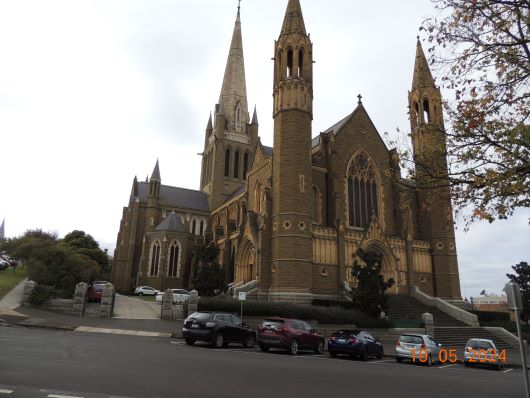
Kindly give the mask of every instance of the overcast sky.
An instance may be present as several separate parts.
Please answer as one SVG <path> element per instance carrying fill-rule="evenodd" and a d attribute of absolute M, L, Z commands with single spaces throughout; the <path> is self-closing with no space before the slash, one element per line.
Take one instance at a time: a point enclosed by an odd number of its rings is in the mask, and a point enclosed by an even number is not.
<path fill-rule="evenodd" d="M 218 99 L 237 8 L 236 0 L 111 1 L 0 0 L 0 220 L 6 218 L 6 236 L 16 236 L 31 228 L 57 231 L 61 236 L 77 228 L 91 234 L 113 253 L 123 206 L 127 205 L 133 176 L 145 180 L 159 157 L 163 184 L 199 189 L 201 153 L 208 116 Z M 314 136 L 353 111 L 360 92 L 366 108 L 379 131 L 394 136 L 398 127 L 404 135 L 408 131 L 407 94 L 411 84 L 418 27 L 424 18 L 435 13 L 428 0 L 384 1 L 301 0 L 306 26 L 314 45 Z M 463 295 L 476 295 L 482 290 L 500 293 L 511 265 L 523 260 L 530 261 L 530 211 L 518 211 L 509 221 L 476 224 L 465 234 L 461 224 L 456 233 Z M 272 61 L 274 42 L 280 31 L 287 0 L 243 0 L 241 12 L 249 108 L 257 106 L 262 143 L 272 146 Z"/>

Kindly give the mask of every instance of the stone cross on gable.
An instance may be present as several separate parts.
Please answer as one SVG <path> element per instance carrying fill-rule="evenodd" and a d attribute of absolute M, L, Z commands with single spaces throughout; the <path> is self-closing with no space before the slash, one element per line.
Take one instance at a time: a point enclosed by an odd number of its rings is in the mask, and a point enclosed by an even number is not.
<path fill-rule="evenodd" d="M 362 95 L 360 94 L 359 93 L 357 97 L 358 99 L 358 104 L 362 104 Z"/>

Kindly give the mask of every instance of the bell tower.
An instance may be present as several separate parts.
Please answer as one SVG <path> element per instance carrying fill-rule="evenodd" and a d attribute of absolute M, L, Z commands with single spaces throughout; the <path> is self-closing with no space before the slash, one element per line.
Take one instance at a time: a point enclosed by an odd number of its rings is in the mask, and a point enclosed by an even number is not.
<path fill-rule="evenodd" d="M 409 102 L 414 162 L 415 161 L 419 225 L 419 238 L 429 241 L 431 245 L 434 281 L 434 291 L 436 296 L 449 299 L 461 300 L 460 286 L 453 220 L 453 214 L 449 189 L 446 138 L 442 109 L 442 100 L 440 89 L 436 86 L 423 51 L 421 44 L 418 38 L 412 88 L 409 94 Z"/>
<path fill-rule="evenodd" d="M 271 299 L 292 299 L 298 301 L 308 300 L 312 289 L 313 247 L 311 228 L 313 211 L 312 192 L 311 140 L 312 124 L 312 101 L 313 97 L 312 84 L 312 67 L 313 63 L 312 44 L 306 30 L 299 0 L 289 0 L 279 38 L 275 43 L 273 104 L 274 134 L 272 220 Z"/>

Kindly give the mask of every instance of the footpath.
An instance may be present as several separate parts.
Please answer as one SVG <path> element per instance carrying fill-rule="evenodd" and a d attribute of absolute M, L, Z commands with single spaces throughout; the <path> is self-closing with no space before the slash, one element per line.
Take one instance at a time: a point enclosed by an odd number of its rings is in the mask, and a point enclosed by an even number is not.
<path fill-rule="evenodd" d="M 9 293 L 0 300 L 0 326 L 13 326 L 41 328 L 75 332 L 115 334 L 145 337 L 182 338 L 181 333 L 184 320 L 138 319 L 127 319 L 122 317 L 100 318 L 82 317 L 44 310 L 37 308 L 21 306 L 23 286 L 23 281 Z M 521 369 L 521 357 L 519 350 L 511 349 L 506 352 L 507 361 L 504 367 Z M 395 348 L 395 342 L 382 342 L 386 358 L 394 358 Z M 463 353 L 464 347 L 450 347 L 457 349 L 458 357 Z"/>

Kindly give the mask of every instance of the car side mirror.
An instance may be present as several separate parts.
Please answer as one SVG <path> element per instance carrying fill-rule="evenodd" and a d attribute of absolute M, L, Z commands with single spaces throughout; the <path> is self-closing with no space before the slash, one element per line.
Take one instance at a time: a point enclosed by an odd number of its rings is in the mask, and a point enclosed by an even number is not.
<path fill-rule="evenodd" d="M 245 323 L 247 322 L 241 322 L 240 326 L 243 327 L 247 327 L 249 326 Z"/>
<path fill-rule="evenodd" d="M 313 327 L 310 331 L 310 333 L 314 334 L 315 332 L 316 334 L 316 331 Z"/>

